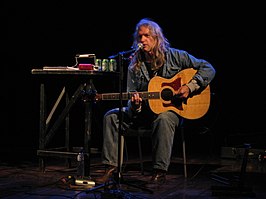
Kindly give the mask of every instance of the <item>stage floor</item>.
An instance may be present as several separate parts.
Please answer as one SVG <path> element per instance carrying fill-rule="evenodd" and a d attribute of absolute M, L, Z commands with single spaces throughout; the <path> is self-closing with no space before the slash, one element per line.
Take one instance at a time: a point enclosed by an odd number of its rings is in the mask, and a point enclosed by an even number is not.
<path fill-rule="evenodd" d="M 176 199 L 180 198 L 184 199 L 199 198 L 205 199 L 218 198 L 266 198 L 266 186 L 265 179 L 266 171 L 264 162 L 258 162 L 255 160 L 248 160 L 244 175 L 241 172 L 242 160 L 226 159 L 207 157 L 188 158 L 187 170 L 188 178 L 184 178 L 182 159 L 173 157 L 169 170 L 166 184 L 150 189 L 145 186 L 146 182 L 150 179 L 151 167 L 151 162 L 149 157 L 145 157 L 144 167 L 145 171 L 143 176 L 141 173 L 139 163 L 137 158 L 132 158 L 126 161 L 121 170 L 122 178 L 113 178 L 108 185 L 103 184 L 101 185 L 89 186 L 90 182 L 94 183 L 93 179 L 101 174 L 104 170 L 103 164 L 101 165 L 99 157 L 92 157 L 90 167 L 90 175 L 86 177 L 88 184 L 86 185 L 75 184 L 78 182 L 76 164 L 74 161 L 71 167 L 66 166 L 64 159 L 48 158 L 45 172 L 41 172 L 37 161 L 2 161 L 0 165 L 0 198 L 10 199 L 16 198 L 39 199 L 70 198 L 74 199 L 81 198 L 147 198 L 163 198 L 167 199 L 172 198 Z M 245 177 L 240 181 L 239 177 Z"/>

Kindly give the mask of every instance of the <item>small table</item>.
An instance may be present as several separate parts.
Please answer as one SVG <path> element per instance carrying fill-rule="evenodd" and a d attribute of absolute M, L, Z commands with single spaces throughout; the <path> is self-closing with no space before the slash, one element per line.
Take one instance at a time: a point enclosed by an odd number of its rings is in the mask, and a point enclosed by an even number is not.
<path fill-rule="evenodd" d="M 39 78 L 40 82 L 40 110 L 39 133 L 39 148 L 36 152 L 40 159 L 39 164 L 40 168 L 44 173 L 45 169 L 45 161 L 43 157 L 48 156 L 56 156 L 66 158 L 71 158 L 76 157 L 80 151 L 71 151 L 69 140 L 69 111 L 77 100 L 78 99 L 84 97 L 84 92 L 87 96 L 91 92 L 92 98 L 96 91 L 93 80 L 99 78 L 103 80 L 108 77 L 114 78 L 115 77 L 119 77 L 119 72 L 105 72 L 99 71 L 81 70 L 70 67 L 54 67 L 56 68 L 42 69 L 32 69 L 31 73 Z M 91 134 L 92 101 L 87 98 L 84 98 L 85 108 L 85 122 L 84 143 L 82 147 L 88 158 L 84 165 L 85 176 L 90 176 L 90 162 L 91 146 L 90 148 Z M 45 84 L 49 83 L 51 79 L 58 81 L 58 85 L 52 85 L 57 88 L 60 84 L 63 87 L 49 114 L 47 112 L 46 88 Z M 54 148 L 49 149 L 47 146 L 50 142 L 63 122 L 65 122 L 65 142 L 64 147 Z M 65 106 L 53 124 L 52 123 L 52 118 L 63 98 L 65 95 Z M 67 89 L 70 83 L 72 88 L 76 86 L 76 89 L 70 97 L 71 89 Z M 71 84 L 75 81 L 75 85 Z"/>

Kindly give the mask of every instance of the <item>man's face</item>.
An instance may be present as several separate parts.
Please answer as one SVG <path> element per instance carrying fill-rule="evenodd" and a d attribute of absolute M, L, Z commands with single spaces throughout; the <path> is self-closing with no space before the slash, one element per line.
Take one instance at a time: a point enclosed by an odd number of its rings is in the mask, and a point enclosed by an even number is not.
<path fill-rule="evenodd" d="M 143 44 L 143 46 L 142 50 L 148 52 L 152 52 L 150 51 L 154 48 L 155 44 L 155 40 L 150 33 L 150 30 L 147 28 L 149 27 L 141 26 L 138 32 L 139 38 L 139 42 Z"/>

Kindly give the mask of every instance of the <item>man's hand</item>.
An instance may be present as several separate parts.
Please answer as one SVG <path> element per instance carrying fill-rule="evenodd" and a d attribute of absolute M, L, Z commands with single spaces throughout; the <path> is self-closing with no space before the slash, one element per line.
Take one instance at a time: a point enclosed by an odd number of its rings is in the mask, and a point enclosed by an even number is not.
<path fill-rule="evenodd" d="M 182 99 L 184 99 L 188 98 L 189 94 L 190 94 L 190 90 L 188 86 L 186 85 L 184 85 L 180 87 L 175 94 L 177 96 Z"/>
<path fill-rule="evenodd" d="M 136 92 L 136 93 L 133 94 L 131 98 L 132 109 L 135 111 L 141 111 L 142 99 L 139 95 L 140 94 Z"/>

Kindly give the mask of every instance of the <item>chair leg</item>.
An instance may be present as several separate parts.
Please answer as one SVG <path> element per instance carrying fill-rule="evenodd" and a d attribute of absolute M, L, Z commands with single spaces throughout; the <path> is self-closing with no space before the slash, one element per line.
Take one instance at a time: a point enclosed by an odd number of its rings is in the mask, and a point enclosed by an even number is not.
<path fill-rule="evenodd" d="M 183 159 L 184 173 L 185 178 L 187 178 L 187 167 L 186 152 L 185 140 L 184 133 L 184 127 L 181 127 L 181 135 L 182 143 L 183 155 Z"/>
<path fill-rule="evenodd" d="M 143 162 L 142 151 L 141 142 L 141 138 L 142 137 L 138 136 L 138 142 L 139 156 L 140 160 L 141 174 L 144 175 L 144 169 Z"/>
<path fill-rule="evenodd" d="M 124 155 L 124 149 L 127 150 L 127 147 L 123 146 L 125 145 L 125 141 L 124 138 L 125 140 L 124 136 L 121 136 L 121 140 L 120 145 L 121 143 L 120 147 L 121 145 L 120 152 L 120 161 L 121 159 L 120 164 L 120 168 L 122 168 Z M 127 152 L 126 153 L 127 155 Z"/>
<path fill-rule="evenodd" d="M 124 150 L 125 150 L 126 156 L 127 158 L 128 156 L 127 148 L 124 136 L 121 136 L 121 141 L 120 156 L 120 161 L 121 159 L 120 165 L 121 169 L 123 165 L 124 154 Z M 141 174 L 144 175 L 143 157 L 142 154 L 141 140 L 141 136 L 138 135 L 137 137 L 138 139 L 138 148 L 140 163 L 141 170 Z"/>

